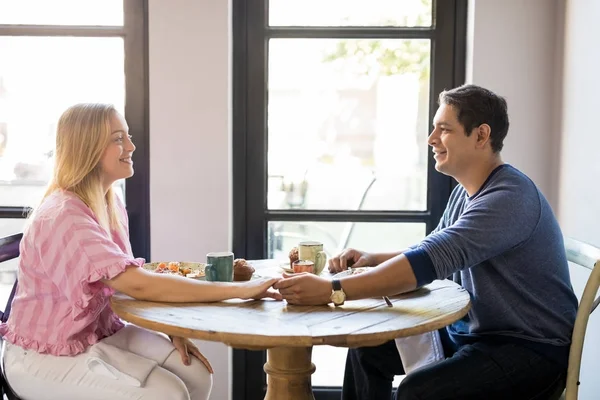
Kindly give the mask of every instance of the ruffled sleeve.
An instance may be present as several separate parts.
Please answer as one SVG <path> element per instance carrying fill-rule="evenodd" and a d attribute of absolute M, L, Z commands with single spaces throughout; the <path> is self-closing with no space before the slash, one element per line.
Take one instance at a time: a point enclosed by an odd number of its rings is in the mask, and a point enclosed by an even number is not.
<path fill-rule="evenodd" d="M 105 305 L 105 299 L 114 291 L 100 281 L 112 279 L 124 271 L 130 266 L 141 267 L 145 261 L 143 258 L 134 258 L 130 253 L 130 249 L 122 242 L 129 242 L 110 234 L 99 224 L 91 210 L 80 201 L 72 200 L 63 212 L 58 214 L 56 220 L 52 222 L 52 233 L 44 232 L 38 232 L 38 237 L 43 242 L 40 248 L 43 267 L 47 275 L 53 282 L 73 304 L 74 321 L 90 313 L 99 313 Z M 41 231 L 48 231 L 49 221 L 39 226 Z"/>

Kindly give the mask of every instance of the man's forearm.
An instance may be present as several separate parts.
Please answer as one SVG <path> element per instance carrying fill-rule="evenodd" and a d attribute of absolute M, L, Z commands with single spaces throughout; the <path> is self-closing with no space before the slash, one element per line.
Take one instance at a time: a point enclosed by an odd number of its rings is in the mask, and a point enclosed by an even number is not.
<path fill-rule="evenodd" d="M 375 262 L 373 266 L 381 264 L 387 261 L 404 253 L 408 249 L 403 249 L 405 250 L 395 252 L 385 253 L 372 253 L 372 256 Z"/>
<path fill-rule="evenodd" d="M 417 281 L 409 261 L 402 253 L 394 255 L 376 267 L 365 272 L 340 279 L 340 282 L 348 300 L 353 300 L 372 297 L 392 295 L 416 289 Z M 378 256 L 384 254 L 380 253 Z"/>

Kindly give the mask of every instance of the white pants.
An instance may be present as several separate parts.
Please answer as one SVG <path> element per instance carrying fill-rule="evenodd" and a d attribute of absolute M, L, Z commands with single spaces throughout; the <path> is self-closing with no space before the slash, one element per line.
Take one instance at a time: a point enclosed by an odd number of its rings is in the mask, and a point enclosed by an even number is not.
<path fill-rule="evenodd" d="M 134 325 L 128 325 L 114 335 L 103 340 L 117 343 L 125 359 L 129 355 L 134 354 L 157 362 L 157 366 L 152 369 L 141 387 L 137 387 L 91 371 L 88 367 L 90 348 L 85 352 L 74 356 L 57 356 L 42 354 L 5 342 L 4 362 L 7 381 L 15 393 L 23 400 L 78 400 L 82 399 L 97 400 L 115 399 L 156 400 L 207 400 L 212 387 L 212 376 L 200 361 L 190 355 L 191 365 L 184 365 L 178 352 L 174 347 L 168 356 L 157 356 L 153 348 L 164 347 L 166 338 L 160 334 L 148 331 Z M 123 343 L 128 348 L 124 350 Z"/>

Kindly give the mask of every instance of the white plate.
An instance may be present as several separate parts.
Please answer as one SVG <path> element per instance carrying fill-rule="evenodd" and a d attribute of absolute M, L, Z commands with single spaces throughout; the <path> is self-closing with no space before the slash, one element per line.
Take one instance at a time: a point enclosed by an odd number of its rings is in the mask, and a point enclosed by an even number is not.
<path fill-rule="evenodd" d="M 205 274 L 204 269 L 206 265 L 205 263 L 193 262 L 179 262 L 180 266 L 191 269 L 193 273 L 198 273 L 197 277 L 192 278 L 194 279 L 201 280 L 205 280 Z M 143 268 L 150 271 L 154 271 L 158 266 L 161 262 L 154 262 L 150 263 L 144 263 Z M 169 261 L 164 263 L 169 264 Z"/>

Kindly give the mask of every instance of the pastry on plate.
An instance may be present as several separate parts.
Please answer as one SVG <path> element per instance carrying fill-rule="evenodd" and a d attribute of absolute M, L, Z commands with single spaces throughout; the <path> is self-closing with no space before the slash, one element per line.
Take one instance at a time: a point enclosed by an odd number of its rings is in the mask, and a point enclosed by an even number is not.
<path fill-rule="evenodd" d="M 245 259 L 239 258 L 234 260 L 234 281 L 246 281 L 250 280 L 255 270 Z"/>
<path fill-rule="evenodd" d="M 299 260 L 298 249 L 297 247 L 294 247 L 290 250 L 289 255 L 289 260 L 290 268 L 293 268 L 293 264 L 294 262 Z"/>

